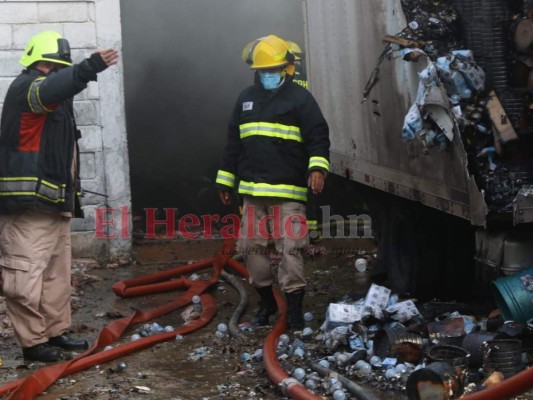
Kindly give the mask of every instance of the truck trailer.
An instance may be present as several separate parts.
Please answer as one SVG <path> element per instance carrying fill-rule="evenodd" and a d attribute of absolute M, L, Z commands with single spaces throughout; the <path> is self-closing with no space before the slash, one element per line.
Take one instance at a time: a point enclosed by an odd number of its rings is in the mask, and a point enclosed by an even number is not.
<path fill-rule="evenodd" d="M 533 107 L 533 86 L 528 86 L 529 63 L 531 10 L 529 1 L 485 0 L 430 1 L 418 0 L 304 0 L 303 5 L 305 26 L 307 74 L 310 89 L 319 103 L 330 126 L 332 172 L 355 185 L 371 211 L 372 228 L 378 244 L 378 256 L 372 271 L 375 280 L 385 282 L 399 293 L 411 293 L 423 298 L 469 298 L 472 294 L 489 295 L 491 281 L 533 266 L 533 119 L 529 120 Z M 402 135 L 410 109 L 420 96 L 421 80 L 428 67 L 469 53 L 472 65 L 484 74 L 483 87 L 470 88 L 465 97 L 454 95 L 445 84 L 446 77 L 439 73 L 437 87 L 445 94 L 435 115 L 425 110 L 441 140 L 432 143 L 422 134 L 411 140 Z M 523 75 L 527 78 L 519 81 L 519 72 Z"/>

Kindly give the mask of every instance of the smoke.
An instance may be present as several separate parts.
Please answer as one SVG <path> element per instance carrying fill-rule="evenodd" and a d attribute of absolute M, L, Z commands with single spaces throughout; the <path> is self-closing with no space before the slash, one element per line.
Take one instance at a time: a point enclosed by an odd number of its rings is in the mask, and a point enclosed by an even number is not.
<path fill-rule="evenodd" d="M 237 97 L 241 90 L 252 83 L 253 74 L 240 58 L 243 46 L 253 39 L 272 33 L 304 45 L 302 7 L 301 0 L 121 0 L 126 109 L 132 195 L 134 211 L 139 211 L 146 207 L 176 207 L 180 212 L 209 213 L 222 211 L 213 186 L 217 168 L 226 140 L 227 123 Z"/>

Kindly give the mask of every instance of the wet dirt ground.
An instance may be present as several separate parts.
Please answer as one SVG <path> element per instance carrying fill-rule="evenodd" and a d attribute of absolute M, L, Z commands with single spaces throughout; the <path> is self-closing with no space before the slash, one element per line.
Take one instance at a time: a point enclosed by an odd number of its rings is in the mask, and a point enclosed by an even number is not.
<path fill-rule="evenodd" d="M 241 356 L 246 352 L 252 354 L 263 346 L 264 339 L 270 330 L 269 326 L 252 332 L 243 332 L 247 339 L 245 344 L 235 339 L 219 340 L 215 335 L 218 324 L 228 322 L 239 301 L 239 294 L 229 283 L 220 280 L 210 293 L 215 297 L 218 308 L 216 316 L 206 327 L 184 336 L 183 340 L 172 340 L 60 379 L 38 398 L 45 400 L 112 399 L 172 399 L 176 400 L 221 399 L 286 399 L 280 389 L 270 381 L 262 362 L 253 359 L 242 361 Z M 128 278 L 139 277 L 210 257 L 222 249 L 222 242 L 217 240 L 175 241 L 152 241 L 136 243 L 134 260 L 122 260 L 117 264 L 99 265 L 93 260 L 73 260 L 73 335 L 95 341 L 101 329 L 114 319 L 130 315 L 136 310 L 147 310 L 172 301 L 183 292 L 178 291 L 124 299 L 116 296 L 111 288 L 114 283 Z M 354 267 L 355 260 L 364 255 L 371 256 L 375 250 L 374 242 L 366 240 L 328 240 L 317 243 L 306 255 L 306 272 L 309 281 L 303 310 L 312 312 L 314 316 L 311 326 L 317 333 L 324 320 L 328 305 L 351 293 L 365 294 L 370 285 L 370 270 L 359 272 Z M 44 365 L 40 363 L 25 364 L 15 343 L 0 301 L 0 356 L 4 363 L 0 371 L 0 383 L 4 384 L 26 376 Z M 394 386 L 366 379 L 350 378 L 378 399 L 407 399 L 405 392 Z M 181 309 L 153 320 L 163 326 L 170 325 L 177 329 L 184 325 Z M 240 321 L 250 321 L 255 311 L 257 295 L 245 279 L 237 277 L 248 293 L 251 302 Z M 289 358 L 280 362 L 289 376 L 296 367 L 307 368 L 309 364 Z M 115 343 L 114 347 L 131 340 L 131 335 L 139 331 L 138 324 Z M 198 272 L 201 279 L 207 279 L 211 273 L 209 268 Z M 332 399 L 331 395 L 318 394 L 325 399 Z M 64 353 L 66 358 L 75 354 Z M 530 395 L 519 399 L 532 399 Z"/>
<path fill-rule="evenodd" d="M 226 282 L 221 281 L 212 293 L 216 298 L 218 309 L 216 316 L 206 327 L 185 336 L 183 340 L 166 342 L 113 361 L 61 379 L 38 398 L 45 399 L 147 399 L 282 399 L 284 394 L 269 380 L 262 363 L 254 360 L 243 362 L 240 356 L 245 352 L 253 353 L 261 347 L 270 328 L 244 333 L 248 339 L 245 345 L 236 340 L 218 341 L 215 337 L 217 325 L 222 322 L 227 323 L 239 301 L 238 292 Z M 131 263 L 99 265 L 92 260 L 73 260 L 73 335 L 93 342 L 102 328 L 110 322 L 112 317 L 131 315 L 136 309 L 147 310 L 175 299 L 180 292 L 174 292 L 124 299 L 117 297 L 110 288 L 114 283 L 129 278 L 142 276 L 210 257 L 222 248 L 222 243 L 217 240 L 200 240 L 196 241 L 145 241 L 135 246 L 135 256 Z M 328 304 L 337 300 L 345 293 L 356 291 L 364 293 L 370 285 L 368 272 L 356 272 L 353 261 L 363 253 L 370 254 L 374 249 L 374 244 L 367 240 L 324 240 L 315 246 L 316 253 L 306 256 L 306 271 L 309 282 L 303 310 L 314 312 L 312 328 L 317 329 L 322 324 Z M 3 339 L 0 343 L 0 356 L 3 360 L 3 366 L 0 370 L 0 382 L 4 384 L 23 377 L 44 365 L 39 363 L 25 364 L 20 351 L 10 334 L 9 327 L 4 324 Z M 241 283 L 249 293 L 250 303 L 240 321 L 249 321 L 254 314 L 257 296 L 245 279 L 239 277 Z M 185 322 L 180 316 L 182 309 L 154 320 L 162 326 L 170 325 L 179 329 Z M 113 346 L 127 342 L 136 330 L 131 330 Z M 403 398 L 399 392 L 382 398 Z M 120 362 L 125 363 L 125 370 L 119 367 Z M 209 269 L 199 272 L 209 274 Z M 208 351 L 202 352 L 202 347 L 207 347 Z"/>

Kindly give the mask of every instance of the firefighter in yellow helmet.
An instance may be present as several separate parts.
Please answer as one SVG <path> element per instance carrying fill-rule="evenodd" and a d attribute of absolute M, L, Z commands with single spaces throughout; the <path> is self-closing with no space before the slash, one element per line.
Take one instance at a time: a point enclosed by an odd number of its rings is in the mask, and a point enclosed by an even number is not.
<path fill-rule="evenodd" d="M 268 241 L 272 240 L 281 258 L 276 279 L 287 298 L 289 330 L 303 328 L 302 305 L 306 283 L 304 275 L 303 250 L 308 243 L 308 229 L 305 216 L 308 188 L 316 195 L 323 190 L 326 175 L 329 170 L 329 129 L 316 101 L 306 89 L 293 82 L 295 58 L 284 40 L 274 35 L 269 35 L 248 43 L 243 52 L 243 58 L 255 72 L 255 83 L 240 93 L 229 123 L 227 143 L 216 180 L 221 200 L 225 205 L 231 204 L 231 192 L 235 189 L 243 198 L 243 217 L 238 246 L 242 252 L 253 284 L 260 296 L 259 309 L 253 320 L 253 325 L 268 325 L 270 316 L 278 312 L 272 289 L 275 279 L 272 273 L 268 251 Z"/>
<path fill-rule="evenodd" d="M 88 341 L 71 338 L 68 334 L 71 324 L 70 295 L 71 291 L 70 272 L 71 263 L 70 218 L 82 216 L 77 194 L 79 190 L 79 155 L 77 141 L 80 137 L 74 118 L 73 96 L 85 89 L 90 81 L 96 81 L 97 74 L 117 63 L 118 51 L 111 49 L 97 51 L 78 64 L 72 64 L 69 42 L 55 31 L 44 31 L 31 38 L 19 62 L 25 68 L 9 87 L 3 105 L 0 127 L 0 264 L 3 280 L 2 289 L 6 300 L 7 312 L 13 324 L 16 342 L 22 347 L 24 359 L 48 362 L 60 359 L 59 348 L 72 350 L 88 348 Z"/>
<path fill-rule="evenodd" d="M 295 55 L 295 69 L 293 82 L 297 83 L 307 89 L 308 89 L 308 85 L 307 78 L 305 62 L 305 57 L 304 53 L 301 48 L 296 42 L 290 41 L 286 41 L 290 52 Z"/>

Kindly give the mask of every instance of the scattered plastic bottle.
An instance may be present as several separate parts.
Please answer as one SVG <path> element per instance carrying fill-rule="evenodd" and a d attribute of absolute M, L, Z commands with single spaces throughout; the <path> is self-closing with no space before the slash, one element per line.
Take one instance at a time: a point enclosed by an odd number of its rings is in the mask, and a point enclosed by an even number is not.
<path fill-rule="evenodd" d="M 199 313 L 202 311 L 201 300 L 199 296 L 197 295 L 196 295 L 192 297 L 193 308 L 195 312 Z"/>
<path fill-rule="evenodd" d="M 155 322 L 151 324 L 151 329 L 153 333 L 160 333 L 164 331 L 164 328 L 156 322 Z"/>
<path fill-rule="evenodd" d="M 395 369 L 397 373 L 402 374 L 406 372 L 407 370 L 407 366 L 405 364 L 401 364 L 401 363 L 396 365 Z"/>
<path fill-rule="evenodd" d="M 374 355 L 370 358 L 369 363 L 373 366 L 377 366 L 381 365 L 381 361 L 380 357 Z"/>
<path fill-rule="evenodd" d="M 346 395 L 345 395 L 344 391 L 340 390 L 335 390 L 333 393 L 333 399 L 336 400 L 344 400 L 346 399 Z"/>
<path fill-rule="evenodd" d="M 258 349 L 253 353 L 252 358 L 257 361 L 261 361 L 263 358 L 263 351 L 262 349 Z"/>
<path fill-rule="evenodd" d="M 294 351 L 294 356 L 299 358 L 302 359 L 305 357 L 305 350 L 302 348 L 296 348 Z"/>
<path fill-rule="evenodd" d="M 228 331 L 228 328 L 226 324 L 224 323 L 219 323 L 217 327 L 218 331 L 225 333 Z"/>
<path fill-rule="evenodd" d="M 312 328 L 308 327 L 305 327 L 302 332 L 302 339 L 307 340 L 311 338 L 314 332 Z"/>
<path fill-rule="evenodd" d="M 164 327 L 164 331 L 167 332 L 173 332 L 174 330 L 174 328 L 172 326 L 168 325 Z"/>
<path fill-rule="evenodd" d="M 288 335 L 284 334 L 283 334 L 279 336 L 277 346 L 277 355 L 279 356 L 286 353 L 289 349 L 289 341 L 290 339 Z"/>
<path fill-rule="evenodd" d="M 247 362 L 251 361 L 251 355 L 247 352 L 245 352 L 241 354 L 240 358 L 242 362 Z"/>
<path fill-rule="evenodd" d="M 176 341 L 182 341 L 184 339 L 183 335 L 179 334 L 177 334 L 175 338 Z"/>
<path fill-rule="evenodd" d="M 330 393 L 334 393 L 336 391 L 340 390 L 342 391 L 343 386 L 341 382 L 339 380 L 335 379 L 332 383 L 330 389 L 329 388 Z"/>
<path fill-rule="evenodd" d="M 314 317 L 312 313 L 310 312 L 306 312 L 303 317 L 307 327 L 308 326 L 309 326 Z"/>
<path fill-rule="evenodd" d="M 284 334 L 283 334 L 279 336 L 278 341 L 278 345 L 282 344 L 283 345 L 289 344 L 288 343 L 290 339 L 288 335 Z"/>
<path fill-rule="evenodd" d="M 463 88 L 460 94 L 461 98 L 466 99 L 467 99 L 471 98 L 472 94 L 472 93 L 471 89 L 467 88 Z"/>
<path fill-rule="evenodd" d="M 363 258 L 357 258 L 355 262 L 355 267 L 358 272 L 365 272 L 367 269 L 367 260 Z"/>
<path fill-rule="evenodd" d="M 319 361 L 319 365 L 320 365 L 325 368 L 330 368 L 330 365 L 328 361 L 323 359 Z"/>
<path fill-rule="evenodd" d="M 122 371 L 126 370 L 127 366 L 124 362 L 119 362 L 119 363 L 116 368 L 116 369 L 118 372 L 122 372 Z"/>
<path fill-rule="evenodd" d="M 318 386 L 315 380 L 311 379 L 307 379 L 305 382 L 305 387 L 309 390 L 315 390 L 317 387 Z"/>
<path fill-rule="evenodd" d="M 294 378 L 301 382 L 305 379 L 306 373 L 304 369 L 302 368 L 296 368 L 293 372 L 293 374 L 292 374 Z"/>
<path fill-rule="evenodd" d="M 461 97 L 459 94 L 453 94 L 450 98 L 450 100 L 452 104 L 452 111 L 455 117 L 458 118 L 462 116 L 462 111 L 460 103 Z"/>
<path fill-rule="evenodd" d="M 133 334 L 131 337 L 131 341 L 136 341 L 142 338 L 141 337 L 139 334 Z"/>
<path fill-rule="evenodd" d="M 152 326 L 149 324 L 143 324 L 140 328 L 138 334 L 142 337 L 146 337 L 150 336 L 154 333 L 152 330 Z"/>
<path fill-rule="evenodd" d="M 388 368 L 385 373 L 385 377 L 390 380 L 398 378 L 397 377 L 397 373 L 395 368 Z"/>
<path fill-rule="evenodd" d="M 215 333 L 215 337 L 219 339 L 224 339 L 226 336 L 227 335 L 223 332 L 219 330 L 218 329 Z"/>
<path fill-rule="evenodd" d="M 105 346 L 103 350 L 105 351 L 113 349 L 113 347 L 109 345 L 107 346 Z"/>
<path fill-rule="evenodd" d="M 366 362 L 363 362 L 358 369 L 358 372 L 362 375 L 366 375 L 370 373 L 372 369 L 371 365 Z"/>

